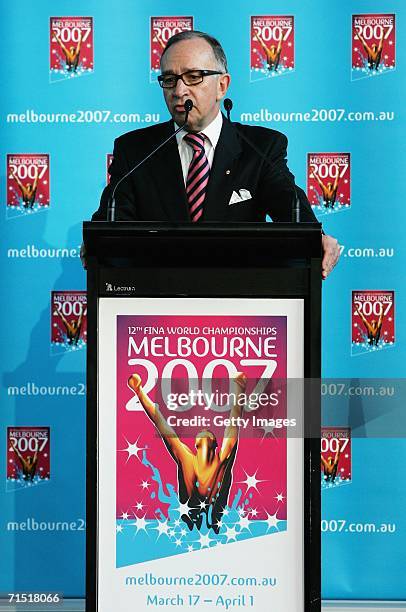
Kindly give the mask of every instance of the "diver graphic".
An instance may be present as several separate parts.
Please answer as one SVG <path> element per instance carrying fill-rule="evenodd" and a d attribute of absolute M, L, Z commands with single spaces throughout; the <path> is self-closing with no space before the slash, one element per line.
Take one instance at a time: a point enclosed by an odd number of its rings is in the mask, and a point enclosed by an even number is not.
<path fill-rule="evenodd" d="M 83 306 L 77 320 L 73 319 L 69 322 L 60 310 L 55 310 L 54 315 L 60 317 L 64 326 L 67 336 L 68 340 L 68 344 L 76 346 L 79 342 L 82 325 L 83 315 Z"/>
<path fill-rule="evenodd" d="M 24 458 L 18 449 L 15 440 L 11 440 L 11 442 L 13 449 L 17 456 L 21 464 L 23 475 L 24 480 L 31 481 L 33 480 L 36 472 L 38 461 L 38 451 L 36 450 L 33 457 L 29 456 L 25 459 Z"/>
<path fill-rule="evenodd" d="M 327 208 L 333 208 L 336 201 L 336 197 L 337 193 L 339 179 L 339 175 L 338 171 L 334 183 L 330 182 L 324 183 L 319 176 L 316 170 L 313 170 L 313 175 L 320 187 L 321 188 L 324 205 Z"/>
<path fill-rule="evenodd" d="M 380 40 L 378 44 L 372 43 L 370 47 L 365 40 L 361 33 L 357 32 L 357 36 L 360 41 L 367 56 L 368 68 L 371 70 L 378 70 L 381 59 L 383 46 L 384 35 L 384 31 L 382 31 L 382 35 Z"/>
<path fill-rule="evenodd" d="M 337 474 L 339 459 L 341 451 L 339 443 L 338 444 L 338 448 L 336 453 L 334 459 L 330 456 L 326 459 L 321 455 L 321 463 L 323 467 L 325 481 L 330 482 L 334 482 L 335 478 L 336 478 Z"/>
<path fill-rule="evenodd" d="M 230 490 L 232 482 L 232 471 L 238 444 L 239 428 L 235 425 L 226 426 L 220 451 L 216 437 L 213 433 L 207 430 L 203 430 L 198 433 L 195 440 L 195 453 L 184 443 L 183 443 L 161 413 L 158 406 L 152 402 L 142 388 L 140 376 L 135 372 L 128 380 L 128 386 L 138 397 L 147 415 L 158 431 L 170 455 L 177 465 L 178 483 L 178 496 L 181 504 L 187 504 L 190 510 L 181 517 L 191 531 L 195 525 L 200 530 L 205 514 L 207 527 L 212 529 L 216 533 L 220 532 L 222 514 L 227 505 Z M 239 401 L 240 394 L 244 393 L 247 380 L 245 374 L 241 372 L 234 377 L 235 395 L 236 401 L 230 412 L 230 421 L 234 422 L 242 413 L 243 408 Z"/>
<path fill-rule="evenodd" d="M 80 52 L 81 45 L 82 41 L 82 33 L 80 33 L 79 41 L 76 46 L 71 46 L 68 48 L 66 47 L 60 38 L 57 33 L 54 33 L 55 40 L 57 41 L 61 48 L 65 56 L 66 63 L 68 72 L 76 72 L 79 64 Z"/>
<path fill-rule="evenodd" d="M 384 309 L 382 305 L 379 317 L 377 322 L 375 319 L 369 322 L 361 311 L 358 305 L 356 305 L 356 309 L 367 331 L 368 343 L 371 346 L 377 346 L 379 342 L 382 327 L 383 319 L 383 313 Z"/>
<path fill-rule="evenodd" d="M 33 183 L 27 183 L 24 185 L 16 174 L 12 170 L 11 174 L 16 181 L 21 192 L 23 203 L 24 208 L 28 208 L 32 209 L 34 205 L 38 183 L 38 171 L 36 167 L 36 174 Z"/>
<path fill-rule="evenodd" d="M 277 71 L 278 69 L 282 47 L 282 36 L 277 46 L 273 45 L 269 47 L 264 42 L 259 33 L 255 33 L 254 36 L 260 44 L 264 52 L 266 57 L 267 67 L 269 71 Z"/>

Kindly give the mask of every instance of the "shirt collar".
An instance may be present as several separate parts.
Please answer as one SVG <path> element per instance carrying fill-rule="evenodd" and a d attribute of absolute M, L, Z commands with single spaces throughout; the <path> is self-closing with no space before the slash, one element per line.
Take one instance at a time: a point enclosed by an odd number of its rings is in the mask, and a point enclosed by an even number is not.
<path fill-rule="evenodd" d="M 215 118 L 202 132 L 209 141 L 214 149 L 218 142 L 220 135 L 223 121 L 220 110 Z M 176 135 L 178 145 L 181 143 L 184 137 L 188 132 L 183 129 Z"/>

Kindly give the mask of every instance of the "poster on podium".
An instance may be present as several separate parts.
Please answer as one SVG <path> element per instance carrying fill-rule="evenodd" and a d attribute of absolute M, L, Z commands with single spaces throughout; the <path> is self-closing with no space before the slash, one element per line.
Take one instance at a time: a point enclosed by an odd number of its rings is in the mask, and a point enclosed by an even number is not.
<path fill-rule="evenodd" d="M 99 397 L 98 420 L 99 460 L 97 526 L 98 549 L 97 570 L 97 612 L 161 609 L 227 610 L 245 608 L 260 612 L 270 609 L 280 612 L 304 612 L 303 497 L 303 442 L 298 433 L 301 398 L 286 381 L 303 377 L 303 300 L 185 298 L 103 298 L 99 300 Z"/>

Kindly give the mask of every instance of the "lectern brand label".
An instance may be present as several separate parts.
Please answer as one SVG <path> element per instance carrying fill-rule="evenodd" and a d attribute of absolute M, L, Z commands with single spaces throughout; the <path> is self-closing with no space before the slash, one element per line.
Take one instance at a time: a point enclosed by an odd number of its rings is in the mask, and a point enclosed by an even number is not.
<path fill-rule="evenodd" d="M 393 71 L 396 65 L 395 14 L 358 14 L 352 16 L 352 80 L 357 80 L 363 78 L 378 76 Z"/>
<path fill-rule="evenodd" d="M 288 74 L 293 71 L 295 66 L 294 31 L 294 16 L 251 16 L 250 39 L 250 69 L 251 81 L 255 81 L 259 80 Z"/>
<path fill-rule="evenodd" d="M 21 154 L 11 154 L 7 155 L 7 166 L 6 170 L 7 180 L 7 218 L 12 218 L 37 212 L 48 209 L 50 204 L 50 163 L 49 154 L 40 154 L 25 153 Z"/>
<path fill-rule="evenodd" d="M 133 285 L 119 285 L 114 283 L 106 282 L 105 281 L 104 288 L 105 292 L 108 294 L 119 294 L 130 295 L 136 292 L 136 287 Z"/>
<path fill-rule="evenodd" d="M 352 292 L 352 304 L 351 308 L 352 322 L 352 355 L 356 355 L 378 351 L 384 348 L 390 347 L 395 344 L 395 301 L 394 291 L 388 291 L 374 290 L 372 291 L 362 290 Z"/>

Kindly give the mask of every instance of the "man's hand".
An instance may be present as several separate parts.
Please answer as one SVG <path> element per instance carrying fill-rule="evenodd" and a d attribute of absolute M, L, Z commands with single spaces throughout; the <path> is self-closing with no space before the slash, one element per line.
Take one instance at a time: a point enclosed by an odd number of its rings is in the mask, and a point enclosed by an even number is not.
<path fill-rule="evenodd" d="M 333 236 L 323 235 L 322 238 L 323 255 L 322 266 L 322 278 L 324 281 L 337 263 L 340 256 L 340 250 L 338 242 Z"/>

